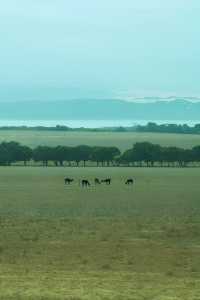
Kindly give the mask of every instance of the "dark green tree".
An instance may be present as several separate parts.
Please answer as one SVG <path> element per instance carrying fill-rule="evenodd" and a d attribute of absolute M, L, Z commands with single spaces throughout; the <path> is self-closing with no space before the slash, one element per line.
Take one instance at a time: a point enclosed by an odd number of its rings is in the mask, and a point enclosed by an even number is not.
<path fill-rule="evenodd" d="M 39 146 L 33 150 L 33 157 L 34 161 L 39 162 L 40 160 L 43 164 L 43 166 L 48 166 L 48 162 L 54 160 L 54 153 L 53 148 L 46 146 Z"/>

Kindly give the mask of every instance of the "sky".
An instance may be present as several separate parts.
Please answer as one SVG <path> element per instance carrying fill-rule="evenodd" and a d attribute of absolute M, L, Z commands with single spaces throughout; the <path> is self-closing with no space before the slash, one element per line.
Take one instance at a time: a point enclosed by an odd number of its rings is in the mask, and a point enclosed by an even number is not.
<path fill-rule="evenodd" d="M 144 97 L 165 97 L 175 96 L 200 97 L 200 86 L 199 82 L 200 72 L 200 45 L 199 41 L 200 21 L 200 0 L 192 0 L 83 0 L 5 0 L 0 4 L 0 101 L 58 100 L 83 98 L 132 100 Z"/>

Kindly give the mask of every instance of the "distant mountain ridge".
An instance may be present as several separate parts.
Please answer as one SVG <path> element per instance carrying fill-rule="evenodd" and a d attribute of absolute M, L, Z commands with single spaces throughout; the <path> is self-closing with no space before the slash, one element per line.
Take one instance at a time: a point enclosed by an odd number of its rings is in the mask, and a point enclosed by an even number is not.
<path fill-rule="evenodd" d="M 200 120 L 200 102 L 193 102 L 179 98 L 171 101 L 164 101 L 158 100 L 154 102 L 134 102 L 128 101 L 107 99 L 97 100 L 77 100 L 55 101 L 40 101 L 4 102 L 0 102 L 0 119 L 31 120 L 100 120 L 127 120 L 165 120 Z"/>

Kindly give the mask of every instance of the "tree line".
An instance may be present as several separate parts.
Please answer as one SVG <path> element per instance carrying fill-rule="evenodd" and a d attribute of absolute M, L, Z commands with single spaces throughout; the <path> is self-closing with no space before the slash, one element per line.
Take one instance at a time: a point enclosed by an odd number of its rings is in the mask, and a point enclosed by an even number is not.
<path fill-rule="evenodd" d="M 131 166 L 140 167 L 145 166 L 149 167 L 160 166 L 162 167 L 167 166 L 169 167 L 174 166 L 185 167 L 191 165 L 200 166 L 200 146 L 196 146 L 191 149 L 185 149 L 171 146 L 167 147 L 164 147 L 158 144 L 153 144 L 149 142 L 145 142 L 135 143 L 132 148 L 127 150 L 122 153 L 120 151 L 117 147 L 111 147 L 95 146 L 81 145 L 73 147 L 63 146 L 49 147 L 51 146 L 38 146 L 33 149 L 29 147 L 13 141 L 9 142 L 2 142 L 0 145 L 0 165 L 8 166 L 16 163 L 23 162 L 25 166 L 26 164 L 31 161 L 39 163 L 46 167 L 52 162 L 55 166 L 74 165 L 78 166 L 82 165 L 85 166 L 90 163 L 93 163 L 98 166 Z"/>
<path fill-rule="evenodd" d="M 32 127 L 26 126 L 2 126 L 1 125 L 0 130 L 5 130 L 10 131 L 8 130 L 25 131 L 62 131 L 67 132 L 65 131 L 82 132 L 144 132 L 167 133 L 190 134 L 200 134 L 200 124 L 195 124 L 194 126 L 190 126 L 186 124 L 159 124 L 152 122 L 150 122 L 145 125 L 136 125 L 128 127 L 119 126 L 96 128 L 86 128 L 82 127 L 78 128 L 72 128 L 64 125 L 48 126 L 36 126 Z"/>
<path fill-rule="evenodd" d="M 185 149 L 177 147 L 172 146 L 164 147 L 158 144 L 154 144 L 147 142 L 142 142 L 134 144 L 133 148 L 126 151 L 120 156 L 120 162 L 130 165 L 137 166 L 142 166 L 144 165 L 148 167 L 152 167 L 156 165 L 163 167 L 164 166 L 173 167 L 177 166 L 181 167 L 185 167 L 191 164 L 197 166 L 200 162 L 200 146 L 196 146 L 191 149 Z"/>
<path fill-rule="evenodd" d="M 150 122 L 146 124 L 148 125 L 139 125 L 136 127 L 136 131 L 141 132 L 149 132 L 166 133 L 170 133 L 187 134 L 200 134 L 200 124 L 195 124 L 194 126 L 190 126 L 186 124 L 160 124 L 160 125 L 153 122 Z"/>

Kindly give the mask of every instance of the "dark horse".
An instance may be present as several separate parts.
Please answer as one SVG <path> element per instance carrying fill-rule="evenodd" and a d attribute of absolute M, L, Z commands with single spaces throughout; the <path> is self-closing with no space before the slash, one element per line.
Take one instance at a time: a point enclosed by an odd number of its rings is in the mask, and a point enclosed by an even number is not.
<path fill-rule="evenodd" d="M 65 177 L 64 180 L 65 184 L 69 184 L 73 182 L 75 180 L 70 178 Z"/>
<path fill-rule="evenodd" d="M 97 178 L 94 179 L 95 186 L 97 184 L 101 184 L 101 181 Z"/>
<path fill-rule="evenodd" d="M 126 185 L 130 185 L 131 183 L 131 186 L 134 182 L 134 180 L 130 178 L 128 179 L 127 179 L 125 183 Z"/>
<path fill-rule="evenodd" d="M 107 183 L 105 184 L 109 185 L 111 184 L 111 178 L 108 178 L 100 181 L 103 183 Z"/>
<path fill-rule="evenodd" d="M 90 186 L 90 182 L 86 179 L 82 179 L 84 180 L 81 180 L 81 184 L 83 188 L 84 187 Z"/>

